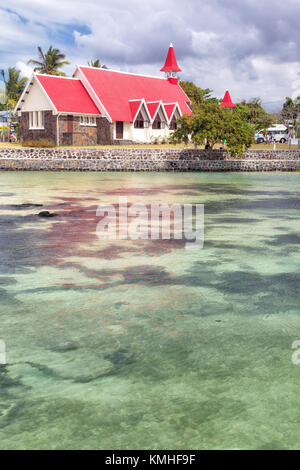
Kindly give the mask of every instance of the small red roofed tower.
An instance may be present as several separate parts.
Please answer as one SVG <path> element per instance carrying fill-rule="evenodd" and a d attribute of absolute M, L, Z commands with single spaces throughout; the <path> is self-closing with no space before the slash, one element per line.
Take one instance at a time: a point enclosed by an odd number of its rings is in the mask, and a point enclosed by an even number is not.
<path fill-rule="evenodd" d="M 177 73 L 181 71 L 180 67 L 178 66 L 174 50 L 173 44 L 171 42 L 168 52 L 164 66 L 161 69 L 162 72 L 165 72 L 166 76 L 169 80 L 171 83 L 175 83 L 176 84 L 178 82 Z"/>
<path fill-rule="evenodd" d="M 230 108 L 236 108 L 236 106 L 232 101 L 230 94 L 228 90 L 227 89 L 223 99 L 222 103 L 220 103 L 220 106 Z"/>

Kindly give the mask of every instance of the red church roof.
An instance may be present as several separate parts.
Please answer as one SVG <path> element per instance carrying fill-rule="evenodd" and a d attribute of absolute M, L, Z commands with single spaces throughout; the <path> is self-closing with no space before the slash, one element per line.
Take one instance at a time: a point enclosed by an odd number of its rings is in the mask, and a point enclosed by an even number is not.
<path fill-rule="evenodd" d="M 134 120 L 142 102 L 142 100 L 132 100 L 134 101 L 130 101 L 129 104 L 131 111 L 132 121 Z"/>
<path fill-rule="evenodd" d="M 165 104 L 164 106 L 168 119 L 169 121 L 174 111 L 176 104 L 177 103 L 172 103 L 168 104 Z"/>
<path fill-rule="evenodd" d="M 160 102 L 158 101 L 154 102 L 147 103 L 147 107 L 150 115 L 151 117 L 151 119 L 153 119 L 157 111 L 160 104 Z"/>
<path fill-rule="evenodd" d="M 180 72 L 181 70 L 178 65 L 177 62 L 175 54 L 173 45 L 171 44 L 170 43 L 169 49 L 165 63 L 161 71 L 167 72 L 168 71 L 176 71 Z"/>
<path fill-rule="evenodd" d="M 96 96 L 100 101 L 113 121 L 124 121 L 133 122 L 132 111 L 132 107 L 134 102 L 129 100 L 143 99 L 147 102 L 156 101 L 161 101 L 164 103 L 173 103 L 178 102 L 182 114 L 192 114 L 188 104 L 190 101 L 188 97 L 177 83 L 172 83 L 166 78 L 155 77 L 115 71 L 105 69 L 82 66 L 78 68 L 87 84 L 92 87 L 91 93 L 94 91 Z"/>
<path fill-rule="evenodd" d="M 79 79 L 54 76 L 40 74 L 36 74 L 35 76 L 42 86 L 48 96 L 54 105 L 57 111 L 71 113 L 94 114 L 101 114 Z"/>
<path fill-rule="evenodd" d="M 236 106 L 232 101 L 229 91 L 227 90 L 224 96 L 222 103 L 220 103 L 220 106 L 232 108 L 236 108 Z"/>

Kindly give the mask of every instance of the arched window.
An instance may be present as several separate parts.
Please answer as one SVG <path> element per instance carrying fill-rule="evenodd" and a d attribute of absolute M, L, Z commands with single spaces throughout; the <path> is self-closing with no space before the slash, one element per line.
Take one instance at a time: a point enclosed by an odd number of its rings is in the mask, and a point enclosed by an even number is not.
<path fill-rule="evenodd" d="M 161 119 L 159 115 L 159 113 L 158 113 L 155 118 L 153 123 L 152 126 L 153 129 L 162 129 L 162 123 Z"/>
<path fill-rule="evenodd" d="M 170 128 L 171 130 L 175 130 L 177 129 L 177 125 L 175 116 L 174 115 L 170 123 Z"/>
<path fill-rule="evenodd" d="M 146 127 L 145 124 L 145 122 L 142 114 L 141 111 L 140 111 L 134 123 L 134 127 L 137 128 L 142 128 Z"/>

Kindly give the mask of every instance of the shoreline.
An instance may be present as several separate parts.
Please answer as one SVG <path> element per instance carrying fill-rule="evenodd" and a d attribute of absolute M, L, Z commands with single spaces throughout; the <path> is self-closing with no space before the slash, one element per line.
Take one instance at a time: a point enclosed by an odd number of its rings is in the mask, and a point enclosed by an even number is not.
<path fill-rule="evenodd" d="M 0 150 L 0 170 L 7 171 L 101 171 L 146 172 L 227 172 L 232 171 L 241 172 L 292 171 L 300 171 L 300 149 L 292 150 L 247 150 L 242 157 L 230 157 L 226 151 L 222 150 L 183 149 L 135 148 L 113 148 L 109 147 L 100 149 L 71 147 L 67 148 L 25 148 L 3 147 Z"/>

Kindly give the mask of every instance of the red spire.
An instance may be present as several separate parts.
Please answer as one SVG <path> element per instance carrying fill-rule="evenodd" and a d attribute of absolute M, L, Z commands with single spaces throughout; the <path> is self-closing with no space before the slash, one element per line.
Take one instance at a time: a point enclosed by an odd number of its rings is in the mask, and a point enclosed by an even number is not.
<path fill-rule="evenodd" d="M 227 89 L 223 99 L 222 103 L 220 103 L 220 106 L 231 108 L 236 108 L 236 106 L 232 101 L 230 94 L 228 90 Z"/>
<path fill-rule="evenodd" d="M 169 48 L 166 60 L 164 65 L 162 69 L 160 70 L 163 72 L 168 72 L 172 71 L 176 72 L 180 72 L 181 70 L 178 65 L 174 51 L 173 44 L 171 43 L 169 47 Z"/>

